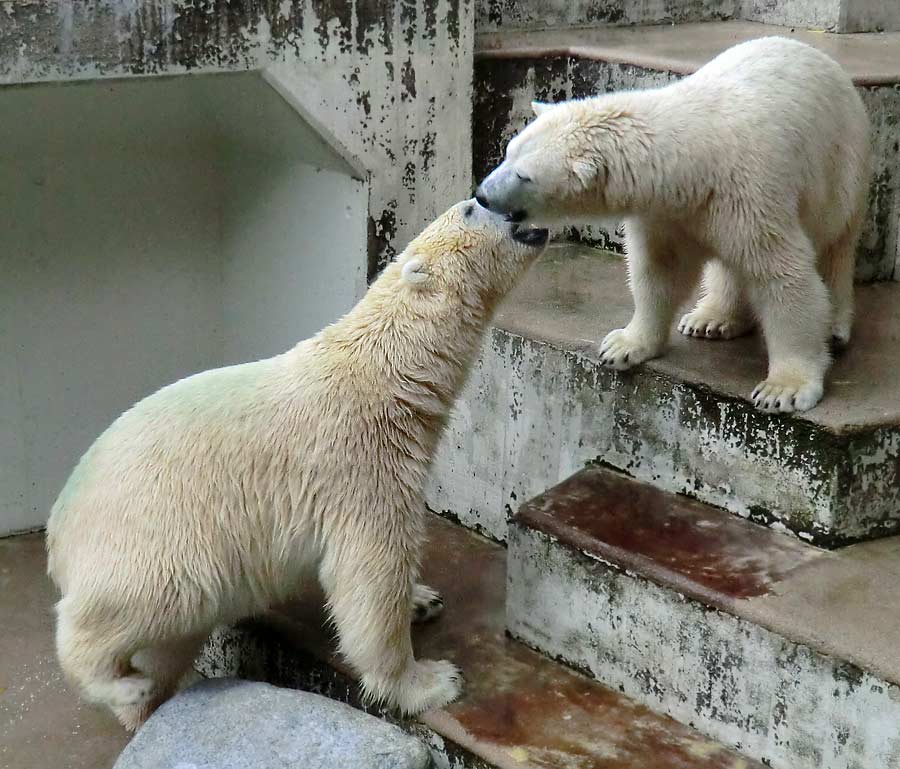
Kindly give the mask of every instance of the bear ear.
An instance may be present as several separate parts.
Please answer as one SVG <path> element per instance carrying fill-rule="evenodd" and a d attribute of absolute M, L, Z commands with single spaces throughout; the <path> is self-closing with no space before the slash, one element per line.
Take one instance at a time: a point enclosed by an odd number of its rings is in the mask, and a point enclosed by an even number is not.
<path fill-rule="evenodd" d="M 582 185 L 586 187 L 592 182 L 597 172 L 597 168 L 594 163 L 586 160 L 574 160 L 571 166 L 573 174 Z"/>
<path fill-rule="evenodd" d="M 536 101 L 531 101 L 531 107 L 535 115 L 539 117 L 539 116 L 553 107 L 554 105 L 542 102 Z"/>
<path fill-rule="evenodd" d="M 429 280 L 431 274 L 428 268 L 416 255 L 407 260 L 401 268 L 401 279 L 406 283 L 412 286 L 421 287 Z"/>

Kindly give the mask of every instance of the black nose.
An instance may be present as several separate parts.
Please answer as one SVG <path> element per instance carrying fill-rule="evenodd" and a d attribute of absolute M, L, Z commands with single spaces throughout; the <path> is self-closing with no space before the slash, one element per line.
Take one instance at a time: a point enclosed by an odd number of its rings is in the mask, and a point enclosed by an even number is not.
<path fill-rule="evenodd" d="M 479 186 L 475 194 L 475 198 L 478 204 L 484 208 L 490 211 L 490 205 L 488 200 L 484 194 L 480 186 Z"/>

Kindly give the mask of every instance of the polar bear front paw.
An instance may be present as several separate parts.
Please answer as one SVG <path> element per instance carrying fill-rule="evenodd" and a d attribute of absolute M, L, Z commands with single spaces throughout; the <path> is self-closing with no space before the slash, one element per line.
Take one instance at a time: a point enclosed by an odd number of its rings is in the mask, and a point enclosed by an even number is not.
<path fill-rule="evenodd" d="M 751 319 L 733 315 L 698 305 L 690 312 L 684 315 L 678 325 L 678 331 L 684 335 L 699 338 L 728 340 L 748 333 L 754 327 Z"/>
<path fill-rule="evenodd" d="M 600 356 L 599 360 L 602 365 L 618 370 L 626 370 L 635 365 L 659 355 L 660 350 L 643 342 L 626 329 L 618 329 L 609 333 L 602 342 L 599 349 Z"/>
<path fill-rule="evenodd" d="M 813 380 L 805 380 L 799 377 L 770 377 L 759 384 L 754 390 L 751 397 L 755 406 L 764 412 L 777 413 L 801 412 L 811 409 L 821 400 L 823 393 L 823 385 L 821 381 Z"/>
<path fill-rule="evenodd" d="M 459 698 L 462 688 L 462 674 L 456 666 L 447 661 L 422 660 L 414 663 L 413 668 L 405 677 L 397 698 L 398 707 L 407 715 L 415 715 L 428 710 L 440 708 Z"/>
<path fill-rule="evenodd" d="M 442 612 L 444 608 L 443 598 L 438 592 L 424 584 L 416 584 L 413 588 L 412 598 L 413 610 L 412 622 L 417 623 L 423 623 L 431 620 L 439 616 Z"/>

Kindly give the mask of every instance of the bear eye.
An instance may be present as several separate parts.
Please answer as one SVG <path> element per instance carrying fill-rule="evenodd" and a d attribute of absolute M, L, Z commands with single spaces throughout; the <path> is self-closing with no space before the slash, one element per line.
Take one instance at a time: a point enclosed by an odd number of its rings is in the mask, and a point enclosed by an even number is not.
<path fill-rule="evenodd" d="M 517 171 L 516 173 L 516 177 L 521 181 L 525 183 L 530 183 L 532 180 L 529 176 L 521 174 L 521 173 Z"/>
<path fill-rule="evenodd" d="M 469 218 L 473 212 L 474 208 L 474 204 L 469 204 L 464 210 L 464 216 L 465 218 Z"/>

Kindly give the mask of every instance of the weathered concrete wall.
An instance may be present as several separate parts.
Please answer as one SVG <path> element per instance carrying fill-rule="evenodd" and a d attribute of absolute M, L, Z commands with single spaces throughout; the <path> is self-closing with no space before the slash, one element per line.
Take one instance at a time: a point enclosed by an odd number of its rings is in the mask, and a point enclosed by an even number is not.
<path fill-rule="evenodd" d="M 508 141 L 534 117 L 529 103 L 534 99 L 553 102 L 621 90 L 663 86 L 679 78 L 676 73 L 576 57 L 550 56 L 543 58 L 509 58 L 480 54 L 476 59 L 473 125 L 477 136 L 485 137 L 474 146 L 473 177 L 479 181 L 501 160 Z M 874 140 L 874 163 L 869 212 L 858 255 L 857 279 L 861 281 L 900 279 L 900 151 L 900 86 L 871 86 L 859 88 L 872 120 Z M 574 237 L 620 251 L 624 238 L 614 222 L 576 229 Z"/>
<path fill-rule="evenodd" d="M 740 16 L 747 20 L 788 27 L 794 26 L 804 28 L 832 31 L 841 31 L 841 11 L 844 0 L 763 0 L 741 0 Z"/>
<path fill-rule="evenodd" d="M 843 0 L 843 7 L 842 32 L 860 32 L 900 30 L 900 4 L 894 0 Z"/>
<path fill-rule="evenodd" d="M 739 16 L 748 20 L 789 27 L 797 27 L 843 33 L 888 31 L 900 29 L 900 5 L 893 0 L 740 0 Z"/>
<path fill-rule="evenodd" d="M 507 615 L 511 634 L 539 650 L 589 672 L 600 681 L 777 769 L 868 769 L 897 766 L 900 761 L 900 688 L 847 663 L 824 655 L 755 624 L 718 611 L 558 543 L 538 532 L 515 524 L 509 532 Z"/>
<path fill-rule="evenodd" d="M 502 29 L 535 29 L 603 25 L 623 25 L 668 24 L 725 19 L 734 17 L 738 0 L 476 0 L 476 32 Z"/>
<path fill-rule="evenodd" d="M 34 0 L 0 5 L 0 84 L 42 82 L 130 76 L 249 70 L 264 70 L 313 126 L 317 127 L 372 180 L 369 211 L 370 271 L 372 275 L 434 215 L 470 192 L 471 145 L 470 130 L 473 19 L 470 0 L 255 0 L 240 3 L 227 0 L 96 0 L 80 3 Z"/>

